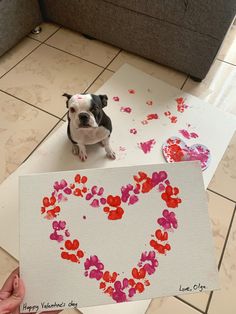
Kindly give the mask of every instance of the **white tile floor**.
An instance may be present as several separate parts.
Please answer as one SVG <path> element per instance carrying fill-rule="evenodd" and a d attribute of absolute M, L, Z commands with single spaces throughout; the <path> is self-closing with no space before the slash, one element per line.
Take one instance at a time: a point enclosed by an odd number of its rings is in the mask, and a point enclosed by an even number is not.
<path fill-rule="evenodd" d="M 170 84 L 197 96 L 222 109 L 236 114 L 236 26 L 233 25 L 220 51 L 205 80 L 201 83 L 194 82 L 184 74 L 123 51 L 118 48 L 93 40 L 86 39 L 79 34 L 60 27 L 54 24 L 44 23 L 42 27 L 42 32 L 38 35 L 30 35 L 24 39 L 16 46 L 0 58 L 0 154 L 1 158 L 0 169 L 0 183 L 23 162 L 32 152 L 42 140 L 60 124 L 66 110 L 61 94 L 68 91 L 94 92 L 109 79 L 114 72 L 124 63 L 128 63 L 155 77 L 162 79 Z M 236 303 L 235 295 L 236 283 L 236 222 L 234 218 L 236 202 L 236 135 L 232 141 L 221 162 L 209 187 L 209 211 L 212 222 L 217 257 L 219 262 L 219 266 L 222 289 L 212 295 L 204 294 L 189 295 L 180 299 L 175 298 L 155 299 L 146 313 L 150 314 L 159 313 L 201 313 L 219 314 L 223 312 L 227 314 L 235 313 Z M 0 248 L 0 287 L 8 274 L 16 267 L 17 262 Z"/>

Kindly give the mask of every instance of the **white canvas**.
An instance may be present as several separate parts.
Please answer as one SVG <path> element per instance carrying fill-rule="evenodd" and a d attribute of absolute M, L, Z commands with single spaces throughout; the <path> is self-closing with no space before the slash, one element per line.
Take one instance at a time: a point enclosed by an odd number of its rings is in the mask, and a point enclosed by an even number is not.
<path fill-rule="evenodd" d="M 21 275 L 25 283 L 27 293 L 21 308 L 22 312 L 29 312 L 76 306 L 82 307 L 106 304 L 114 304 L 121 301 L 133 301 L 149 299 L 154 297 L 206 291 L 216 289 L 218 285 L 217 270 L 215 262 L 213 245 L 207 210 L 207 202 L 200 167 L 198 161 L 172 164 L 152 165 L 104 169 L 84 170 L 23 176 L 20 179 L 20 263 Z M 119 273 L 109 278 L 107 271 Z M 119 216 L 118 206 L 124 210 L 123 214 Z M 94 272 L 92 264 L 93 262 L 99 270 Z M 128 184 L 131 191 L 128 195 L 126 189 Z M 138 174 L 140 170 L 148 176 Z M 90 256 L 96 256 L 100 261 L 98 266 L 97 259 Z M 110 295 L 104 291 L 109 287 Z M 110 212 L 104 210 L 108 205 Z M 171 190 L 174 194 L 168 195 Z"/>

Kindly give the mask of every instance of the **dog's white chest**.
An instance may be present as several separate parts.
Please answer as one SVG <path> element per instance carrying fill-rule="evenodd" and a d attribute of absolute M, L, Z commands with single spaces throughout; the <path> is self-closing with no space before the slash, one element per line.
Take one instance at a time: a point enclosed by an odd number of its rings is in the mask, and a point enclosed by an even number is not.
<path fill-rule="evenodd" d="M 72 139 L 76 142 L 80 144 L 89 145 L 97 143 L 108 137 L 110 133 L 110 131 L 102 126 L 97 127 L 81 128 L 76 129 L 70 126 L 70 131 Z"/>

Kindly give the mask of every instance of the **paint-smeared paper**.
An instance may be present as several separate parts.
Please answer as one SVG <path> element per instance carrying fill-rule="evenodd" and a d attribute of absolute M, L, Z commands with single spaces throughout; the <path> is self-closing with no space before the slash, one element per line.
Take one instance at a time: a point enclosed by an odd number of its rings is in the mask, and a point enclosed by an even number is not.
<path fill-rule="evenodd" d="M 203 171 L 209 167 L 211 158 L 211 154 L 209 149 L 205 146 L 199 143 L 193 145 L 189 147 L 184 141 L 177 137 L 172 137 L 168 139 L 165 142 L 162 147 L 163 154 L 167 162 L 171 162 L 188 161 L 198 160 L 200 163 Z"/>
<path fill-rule="evenodd" d="M 20 264 L 21 274 L 26 286 L 26 296 L 21 307 L 21 312 L 29 312 L 117 303 L 147 299 L 161 296 L 208 291 L 218 287 L 217 270 L 214 258 L 214 251 L 207 209 L 206 197 L 199 162 L 184 163 L 75 171 L 26 176 L 20 177 Z"/>

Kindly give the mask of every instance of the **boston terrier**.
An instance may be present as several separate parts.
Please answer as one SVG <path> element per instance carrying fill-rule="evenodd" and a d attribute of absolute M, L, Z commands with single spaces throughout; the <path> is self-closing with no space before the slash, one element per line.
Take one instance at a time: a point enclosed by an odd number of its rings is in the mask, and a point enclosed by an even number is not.
<path fill-rule="evenodd" d="M 63 96 L 67 97 L 66 105 L 69 110 L 67 114 L 68 120 L 68 124 L 67 131 L 68 137 L 72 143 L 73 147 L 72 152 L 80 157 L 81 161 L 85 161 L 87 158 L 86 149 L 86 145 L 94 144 L 100 142 L 102 146 L 104 146 L 107 156 L 111 159 L 115 159 L 116 157 L 115 153 L 110 146 L 110 137 L 112 130 L 112 125 L 111 120 L 105 113 L 103 109 L 107 104 L 108 99 L 107 95 L 81 94 L 69 95 L 71 94 L 64 93 Z"/>

